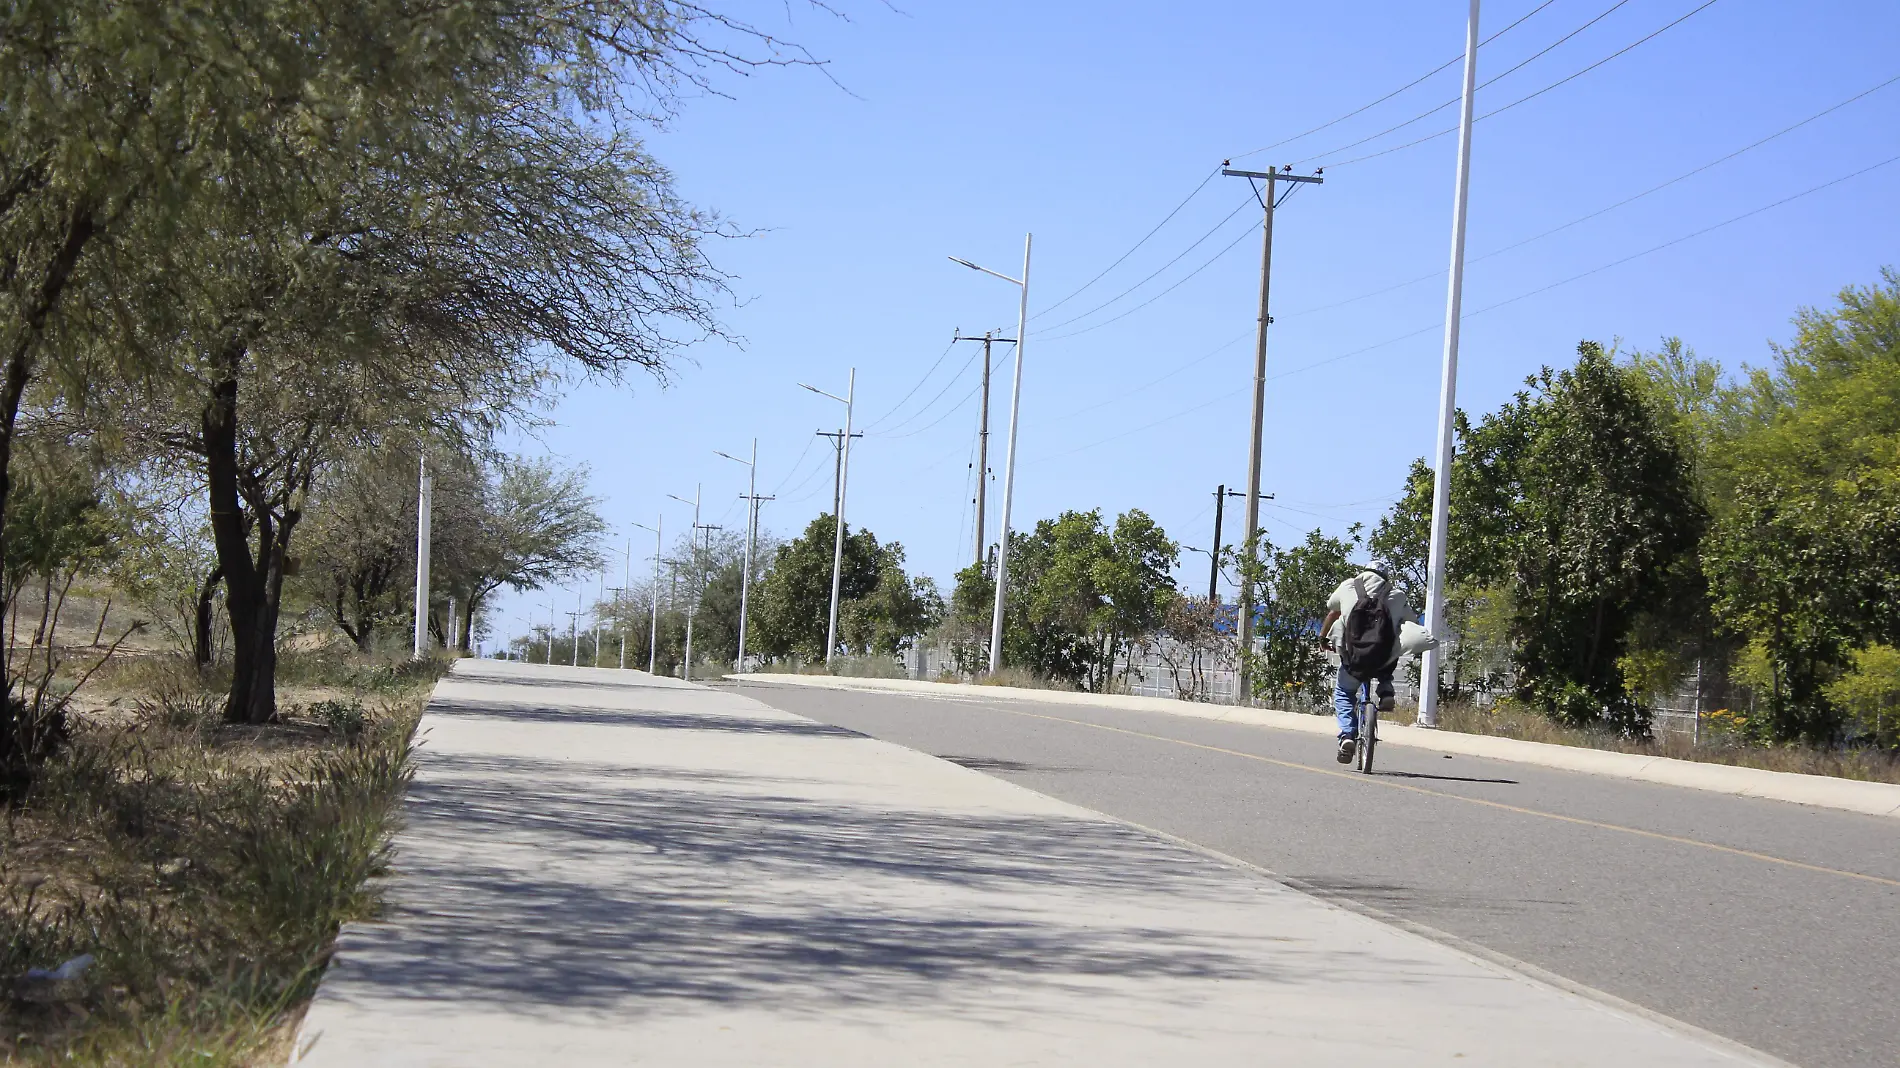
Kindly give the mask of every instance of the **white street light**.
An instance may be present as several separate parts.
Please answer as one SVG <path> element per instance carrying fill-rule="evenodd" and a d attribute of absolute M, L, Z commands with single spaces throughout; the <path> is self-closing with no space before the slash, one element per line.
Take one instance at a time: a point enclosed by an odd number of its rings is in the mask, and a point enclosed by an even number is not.
<path fill-rule="evenodd" d="M 846 408 L 846 418 L 842 436 L 836 514 L 834 518 L 834 555 L 827 636 L 826 663 L 830 665 L 835 655 L 837 643 L 842 556 L 845 528 L 844 518 L 855 387 L 855 368 L 850 368 L 847 393 L 843 398 L 804 383 L 798 383 L 801 387 L 844 404 Z"/>
<path fill-rule="evenodd" d="M 693 555 L 693 569 L 694 581 L 703 584 L 703 577 L 700 573 L 700 559 L 698 545 L 701 487 L 696 485 L 695 498 L 690 501 L 676 495 L 668 495 L 671 499 L 694 506 L 691 546 Z M 699 597 L 698 592 L 691 592 L 688 608 L 682 671 L 682 681 L 690 681 L 690 671 L 694 623 Z"/>
<path fill-rule="evenodd" d="M 649 649 L 649 675 L 656 673 L 657 641 L 657 626 L 659 611 L 658 587 L 663 549 L 663 512 L 656 517 L 656 526 L 651 527 L 635 522 L 633 526 L 656 533 L 656 550 L 653 560 L 654 564 L 651 594 L 651 625 Z"/>
<path fill-rule="evenodd" d="M 1444 618 L 1443 588 L 1446 566 L 1449 497 L 1453 457 L 1457 366 L 1462 296 L 1471 137 L 1473 118 L 1480 0 L 1470 0 L 1465 57 L 1451 255 L 1441 385 L 1441 396 L 1429 547 L 1425 626 L 1432 635 L 1441 636 L 1441 643 L 1425 650 L 1422 662 L 1417 725 L 1436 728 L 1438 687 Z"/>
<path fill-rule="evenodd" d="M 430 591 L 432 480 L 425 455 L 420 461 L 417 537 L 413 658 L 419 660 L 424 658 L 428 650 L 427 615 Z"/>
<path fill-rule="evenodd" d="M 735 673 L 744 673 L 747 631 L 750 575 L 756 533 L 759 503 L 763 500 L 756 492 L 757 439 L 753 438 L 751 459 L 747 460 L 716 450 L 716 455 L 745 465 L 749 468 L 748 510 L 748 522 L 742 567 L 742 583 L 737 655 Z"/>
<path fill-rule="evenodd" d="M 949 257 L 953 262 L 1020 286 L 1019 314 L 1006 463 L 997 563 L 995 599 L 992 625 L 989 668 L 992 675 L 1002 667 L 1002 641 L 1006 600 L 1008 545 L 1011 512 L 1024 348 L 1026 340 L 1026 314 L 1031 252 L 1033 237 L 1026 234 L 1022 278 L 1017 279 L 954 256 Z"/>

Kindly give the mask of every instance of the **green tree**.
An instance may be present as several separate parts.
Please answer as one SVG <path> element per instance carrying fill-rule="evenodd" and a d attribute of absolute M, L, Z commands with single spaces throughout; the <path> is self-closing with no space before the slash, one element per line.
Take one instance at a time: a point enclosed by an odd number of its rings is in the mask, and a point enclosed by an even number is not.
<path fill-rule="evenodd" d="M 1261 584 L 1264 611 L 1259 633 L 1266 640 L 1252 676 L 1255 695 L 1271 700 L 1296 699 L 1318 704 L 1330 690 L 1329 665 L 1321 649 L 1319 625 L 1323 622 L 1329 598 L 1339 584 L 1360 570 L 1351 560 L 1358 546 L 1358 528 L 1354 526 L 1347 539 L 1331 538 L 1314 529 L 1301 544 L 1282 550 L 1261 539 L 1264 580 Z"/>
<path fill-rule="evenodd" d="M 1177 593 L 1170 578 L 1180 550 L 1145 513 L 1136 508 L 1119 516 L 1112 530 L 1104 524 L 1100 511 L 1068 512 L 1038 522 L 1032 533 L 1011 532 L 1010 594 L 1005 606 L 1003 661 L 1053 679 L 1098 691 L 1108 689 L 1117 663 L 1125 659 L 1131 645 L 1160 628 Z M 960 571 L 951 606 L 951 619 L 973 641 L 987 636 L 994 606 L 994 560 Z"/>
<path fill-rule="evenodd" d="M 827 659 L 826 641 L 828 633 L 836 527 L 833 515 L 827 513 L 814 518 L 800 536 L 778 547 L 763 581 L 756 590 L 757 602 L 753 618 L 757 628 L 757 645 L 760 655 L 777 658 L 796 657 L 811 663 Z M 849 604 L 874 594 L 882 578 L 883 555 L 874 533 L 864 529 L 852 530 L 847 523 L 839 579 L 840 627 Z"/>
<path fill-rule="evenodd" d="M 1512 609 L 1511 636 L 1520 694 L 1552 716 L 1579 726 L 1605 722 L 1627 733 L 1647 734 L 1647 713 L 1629 694 L 1620 664 L 1642 607 L 1668 593 L 1672 571 L 1695 546 L 1703 524 L 1683 451 L 1632 372 L 1615 364 L 1598 344 L 1584 342 L 1574 367 L 1558 373 L 1546 368 L 1509 404 L 1468 431 L 1453 487 L 1474 578 L 1506 584 Z"/>
<path fill-rule="evenodd" d="M 1832 742 L 1844 732 L 1845 713 L 1828 691 L 1859 649 L 1872 644 L 1900 645 L 1900 599 L 1894 596 L 1894 576 L 1900 573 L 1900 402 L 1900 274 L 1887 270 L 1881 286 L 1845 289 L 1833 309 L 1800 311 L 1792 343 L 1776 347 L 1774 367 L 1753 372 L 1740 400 L 1739 429 L 1725 443 L 1722 478 L 1733 489 L 1721 499 L 1703 556 L 1722 623 L 1764 645 L 1770 670 L 1768 716 L 1758 716 L 1769 738 Z"/>

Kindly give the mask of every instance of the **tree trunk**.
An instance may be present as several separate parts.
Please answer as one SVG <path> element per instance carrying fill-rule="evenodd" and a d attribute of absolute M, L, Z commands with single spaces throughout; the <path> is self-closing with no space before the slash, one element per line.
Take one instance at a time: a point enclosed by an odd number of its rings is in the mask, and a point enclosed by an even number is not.
<path fill-rule="evenodd" d="M 10 463 L 16 432 L 19 406 L 36 366 L 36 351 L 52 309 L 57 305 L 83 252 L 97 234 L 98 221 L 90 204 L 82 202 L 74 207 L 67 219 L 63 239 L 21 315 L 6 356 L 4 379 L 0 381 L 0 559 L 5 555 L 4 537 L 6 506 L 12 486 Z M 10 648 L 15 638 L 9 633 L 0 633 L 0 648 Z"/>
<path fill-rule="evenodd" d="M 202 673 L 212 663 L 212 630 L 215 593 L 224 576 L 222 566 L 214 566 L 200 587 L 196 601 L 193 631 L 193 658 L 195 667 Z"/>
<path fill-rule="evenodd" d="M 226 607 L 232 633 L 233 674 L 225 711 L 226 721 L 244 723 L 264 722 L 274 711 L 274 694 L 268 674 L 263 678 L 263 707 L 258 705 L 259 667 L 274 668 L 274 612 L 268 620 L 261 618 L 267 599 L 266 581 L 252 557 L 248 527 L 254 527 L 261 558 L 267 558 L 276 535 L 269 515 L 253 516 L 254 523 L 246 524 L 239 489 L 237 429 L 238 385 L 235 368 L 243 353 L 235 347 L 224 354 L 226 376 L 214 384 L 202 416 L 210 521 L 216 551 L 226 588 Z M 260 629 L 269 648 L 260 650 Z"/>

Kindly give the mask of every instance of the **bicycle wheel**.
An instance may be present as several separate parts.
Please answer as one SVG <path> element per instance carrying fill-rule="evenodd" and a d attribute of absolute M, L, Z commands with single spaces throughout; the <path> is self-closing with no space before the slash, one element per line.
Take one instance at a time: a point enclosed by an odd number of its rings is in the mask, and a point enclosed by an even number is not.
<path fill-rule="evenodd" d="M 1365 774 L 1371 774 L 1373 770 L 1376 741 L 1378 715 L 1376 702 L 1368 702 L 1368 706 L 1363 715 L 1360 732 L 1362 736 L 1359 747 L 1359 770 Z"/>

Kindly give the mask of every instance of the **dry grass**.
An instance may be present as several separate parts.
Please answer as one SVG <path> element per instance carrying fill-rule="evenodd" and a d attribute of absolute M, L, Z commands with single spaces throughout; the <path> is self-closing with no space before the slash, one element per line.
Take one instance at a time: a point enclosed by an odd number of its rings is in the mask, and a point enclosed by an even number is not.
<path fill-rule="evenodd" d="M 1610 731 L 1587 731 L 1563 726 L 1541 715 L 1503 703 L 1488 710 L 1465 702 L 1453 702 L 1440 705 L 1439 728 L 1464 733 L 1514 738 L 1529 741 L 1796 773 L 1900 784 L 1900 753 L 1867 749 L 1826 750 L 1803 746 L 1770 747 L 1744 744 L 1722 736 L 1705 737 L 1699 746 L 1689 737 L 1676 733 L 1659 734 L 1650 742 L 1628 740 Z"/>
<path fill-rule="evenodd" d="M 377 899 L 368 879 L 383 868 L 394 808 L 409 777 L 410 735 L 437 667 L 365 663 L 331 653 L 287 662 L 283 722 L 253 727 L 221 724 L 218 689 L 205 689 L 187 664 L 158 657 L 135 657 L 96 681 L 69 748 L 49 765 L 26 797 L 9 808 L 0 831 L 0 973 L 7 985 L 0 1052 L 10 1064 L 233 1065 L 282 1061 L 296 1016 L 313 991 L 339 923 L 373 914 Z M 78 981 L 29 984 L 18 977 L 89 952 L 97 960 Z"/>

